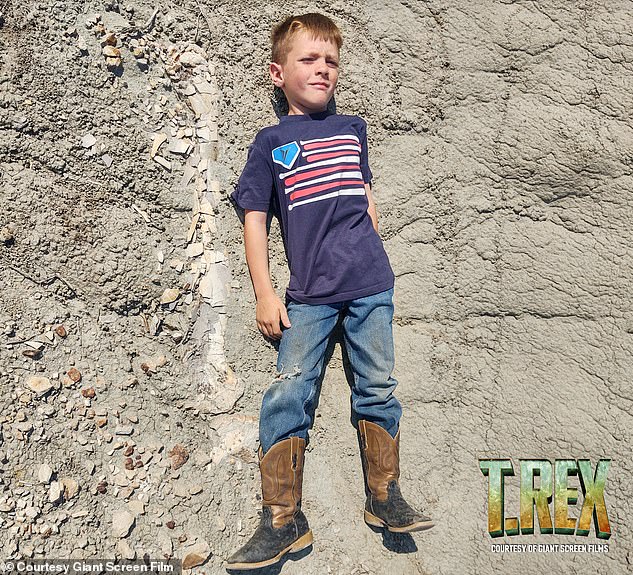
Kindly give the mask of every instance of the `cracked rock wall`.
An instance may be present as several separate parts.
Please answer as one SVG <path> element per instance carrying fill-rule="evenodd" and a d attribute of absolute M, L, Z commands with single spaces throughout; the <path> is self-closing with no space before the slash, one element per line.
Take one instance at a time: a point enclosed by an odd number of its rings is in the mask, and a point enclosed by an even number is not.
<path fill-rule="evenodd" d="M 631 562 L 632 397 L 628 381 L 633 347 L 631 198 L 632 2 L 454 1 L 294 2 L 293 12 L 321 11 L 335 18 L 345 35 L 337 109 L 366 118 L 380 230 L 396 276 L 394 329 L 399 400 L 404 404 L 401 444 L 402 492 L 437 521 L 434 530 L 411 537 L 383 537 L 364 526 L 362 474 L 355 433 L 349 422 L 349 395 L 340 343 L 333 347 L 305 465 L 303 508 L 316 535 L 313 550 L 283 564 L 281 573 L 346 575 L 566 572 L 624 574 Z M 7 556 L 140 557 L 206 557 L 198 572 L 223 573 L 222 561 L 251 534 L 258 522 L 257 417 L 262 393 L 274 375 L 276 350 L 259 335 L 239 223 L 227 199 L 245 161 L 247 146 L 261 127 L 275 122 L 267 68 L 271 26 L 289 14 L 286 2 L 184 1 L 157 7 L 146 1 L 94 1 L 0 3 L 0 469 L 0 542 Z M 611 458 L 605 496 L 613 533 L 609 554 L 491 554 L 486 511 L 487 480 L 478 468 L 479 457 L 537 458 Z M 217 84 L 217 138 L 191 102 L 201 79 Z M 272 222 L 270 254 L 274 284 L 281 296 L 289 278 L 277 224 Z M 508 543 L 595 542 L 593 527 L 589 538 L 545 535 L 506 537 Z M 115 35 L 123 66 L 110 69 L 101 44 L 108 32 Z M 518 514 L 518 481 L 508 478 L 507 515 Z M 157 133 L 168 137 L 157 151 L 162 163 L 153 158 Z M 169 74 L 177 55 L 183 74 Z M 200 376 L 212 365 L 210 385 Z"/>

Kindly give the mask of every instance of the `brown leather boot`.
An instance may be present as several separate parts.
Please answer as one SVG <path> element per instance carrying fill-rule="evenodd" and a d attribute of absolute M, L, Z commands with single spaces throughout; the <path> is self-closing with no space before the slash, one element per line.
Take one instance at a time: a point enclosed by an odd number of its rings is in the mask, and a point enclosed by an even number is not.
<path fill-rule="evenodd" d="M 400 429 L 394 439 L 384 428 L 366 420 L 359 420 L 358 425 L 361 441 L 361 451 L 365 476 L 367 497 L 364 514 L 365 521 L 370 525 L 385 528 L 391 532 L 402 533 L 424 530 L 435 526 L 430 518 L 416 511 L 408 505 L 402 496 L 399 485 L 399 447 Z"/>
<path fill-rule="evenodd" d="M 249 541 L 228 559 L 226 568 L 242 570 L 256 569 L 277 563 L 286 553 L 300 551 L 312 544 L 313 536 L 301 508 L 303 468 L 306 441 L 298 437 L 291 437 L 274 444 L 264 456 L 260 447 L 258 454 L 262 485 L 262 515 L 260 524 Z"/>

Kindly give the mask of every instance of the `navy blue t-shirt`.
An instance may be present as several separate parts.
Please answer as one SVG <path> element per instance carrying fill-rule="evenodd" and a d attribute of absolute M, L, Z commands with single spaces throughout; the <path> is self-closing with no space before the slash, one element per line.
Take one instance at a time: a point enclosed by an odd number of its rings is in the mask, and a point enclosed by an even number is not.
<path fill-rule="evenodd" d="M 301 303 L 314 304 L 335 303 L 375 294 L 394 287 L 394 275 L 381 239 L 372 225 L 364 183 L 371 183 L 372 174 L 368 164 L 366 122 L 358 116 L 333 114 L 327 111 L 305 115 L 283 115 L 278 125 L 262 128 L 249 148 L 246 165 L 230 199 L 241 208 L 267 212 L 271 209 L 279 220 L 291 276 L 286 292 L 286 297 Z"/>

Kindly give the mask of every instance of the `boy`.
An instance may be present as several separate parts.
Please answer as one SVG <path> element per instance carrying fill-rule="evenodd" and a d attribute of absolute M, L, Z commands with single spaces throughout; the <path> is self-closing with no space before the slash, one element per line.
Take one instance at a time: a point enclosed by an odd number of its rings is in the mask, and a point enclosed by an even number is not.
<path fill-rule="evenodd" d="M 279 341 L 278 376 L 264 395 L 261 408 L 259 461 L 263 495 L 261 523 L 249 541 L 227 561 L 227 569 L 254 569 L 277 563 L 285 553 L 302 550 L 312 544 L 312 534 L 301 508 L 303 466 L 318 378 L 323 368 L 328 339 L 341 313 L 344 341 L 354 376 L 351 411 L 359 432 L 367 498 L 364 515 L 366 523 L 400 533 L 432 528 L 432 520 L 410 508 L 399 491 L 399 420 L 403 409 L 393 394 L 397 381 L 391 377 L 394 361 L 392 332 L 394 275 L 378 232 L 377 215 L 369 184 L 372 178 L 367 156 L 366 122 L 357 116 L 338 115 L 329 108 L 338 80 L 339 50 L 342 44 L 341 32 L 329 18 L 313 13 L 286 19 L 273 30 L 270 75 L 275 86 L 283 90 L 288 104 L 288 115 L 281 117 L 278 125 L 261 129 L 250 147 L 247 162 L 231 199 L 244 213 L 244 236 L 246 256 L 256 297 L 256 322 L 263 335 Z M 268 269 L 267 212 L 271 206 L 279 219 L 291 275 L 284 305 L 273 289 Z"/>

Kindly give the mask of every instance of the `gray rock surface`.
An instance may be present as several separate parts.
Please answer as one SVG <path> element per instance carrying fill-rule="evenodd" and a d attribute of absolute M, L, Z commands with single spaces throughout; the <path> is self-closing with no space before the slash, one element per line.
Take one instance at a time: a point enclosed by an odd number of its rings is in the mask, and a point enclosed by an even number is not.
<path fill-rule="evenodd" d="M 625 574 L 631 562 L 632 397 L 628 381 L 633 357 L 631 160 L 633 141 L 631 2 L 354 1 L 292 4 L 297 13 L 317 8 L 335 18 L 345 35 L 337 109 L 366 118 L 380 230 L 396 276 L 394 325 L 398 395 L 404 407 L 401 443 L 402 492 L 437 521 L 434 530 L 409 537 L 380 536 L 362 523 L 363 485 L 355 432 L 349 422 L 349 395 L 340 343 L 333 349 L 306 458 L 303 507 L 316 536 L 312 551 L 284 563 L 281 573 L 350 575 L 573 572 L 580 574 Z M 269 31 L 290 9 L 282 1 L 173 3 L 49 1 L 0 4 L 0 544 L 4 557 L 190 557 L 195 572 L 223 573 L 222 561 L 246 540 L 258 523 L 257 419 L 262 393 L 273 377 L 277 351 L 259 335 L 239 224 L 227 198 L 245 161 L 247 147 L 260 127 L 276 122 L 267 72 Z M 531 458 L 611 458 L 605 496 L 613 533 L 608 554 L 497 554 L 490 552 L 486 510 L 487 481 L 477 463 L 486 457 Z M 270 254 L 274 284 L 281 296 L 289 278 L 277 224 L 272 222 Z M 595 542 L 593 528 L 589 537 L 540 535 L 503 538 L 507 543 Z M 518 477 L 508 478 L 508 515 L 518 514 Z M 125 513 L 127 530 L 111 531 L 116 513 Z M 46 391 L 27 383 L 45 377 Z"/>

